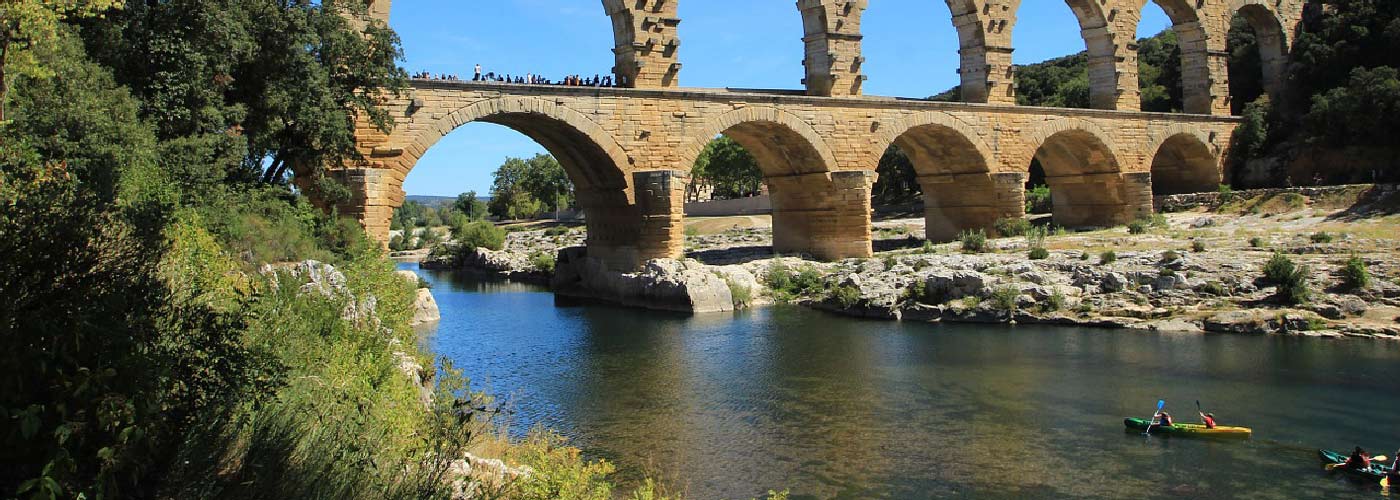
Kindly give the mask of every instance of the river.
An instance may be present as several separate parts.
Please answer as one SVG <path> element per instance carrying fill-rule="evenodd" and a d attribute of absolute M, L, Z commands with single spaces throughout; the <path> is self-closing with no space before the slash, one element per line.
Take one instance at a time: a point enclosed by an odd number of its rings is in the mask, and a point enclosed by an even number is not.
<path fill-rule="evenodd" d="M 1314 451 L 1321 446 L 1348 451 L 1357 444 L 1390 456 L 1400 445 L 1400 343 L 1382 341 L 1152 333 L 1032 326 L 944 325 L 854 320 L 796 307 L 775 307 L 729 314 L 689 316 L 567 301 L 533 286 L 477 281 L 457 274 L 423 270 L 444 317 L 423 342 L 467 371 L 475 387 L 508 400 L 516 433 L 538 425 L 557 430 L 590 455 L 616 463 L 623 484 L 646 475 L 659 478 L 692 498 L 747 498 L 790 487 L 794 498 L 915 498 L 975 496 L 979 498 L 1376 498 L 1380 491 L 1324 474 Z M 1195 421 L 1197 399 L 1224 424 L 1254 427 L 1253 440 L 1234 442 L 1149 437 L 1123 431 L 1123 416 L 1149 416 L 1161 397 L 1179 421 Z"/>

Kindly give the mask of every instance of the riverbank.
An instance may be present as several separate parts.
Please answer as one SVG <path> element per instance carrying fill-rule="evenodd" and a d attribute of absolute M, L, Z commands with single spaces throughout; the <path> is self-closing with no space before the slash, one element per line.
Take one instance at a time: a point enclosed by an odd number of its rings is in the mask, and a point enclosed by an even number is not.
<path fill-rule="evenodd" d="M 772 230 L 763 217 L 745 216 L 743 220 L 701 219 L 688 226 L 686 261 L 655 261 L 640 273 L 591 279 L 568 264 L 583 257 L 577 249 L 560 252 L 559 267 L 545 270 L 534 257 L 583 243 L 583 230 L 512 232 L 502 252 L 479 250 L 457 260 L 458 266 L 500 278 L 539 283 L 552 279 L 556 289 L 572 295 L 588 295 L 591 283 L 610 281 L 600 297 L 634 306 L 709 312 L 790 302 L 850 316 L 911 321 L 990 323 L 1039 323 L 1116 328 L 1223 333 L 1400 338 L 1400 215 L 1394 215 L 1398 194 L 1394 187 L 1354 186 L 1174 197 L 1161 202 L 1181 210 L 1123 227 L 1074 232 L 1052 227 L 1044 217 L 1033 222 L 1046 228 L 1045 238 L 1017 237 L 935 244 L 922 241 L 923 219 L 892 218 L 875 223 L 875 257 L 826 263 L 770 254 Z M 1308 291 L 1308 299 L 1294 303 L 1279 297 L 1281 287 L 1263 276 L 1267 262 L 1287 258 L 1305 279 L 1296 288 Z M 429 259 L 424 266 L 441 268 L 447 261 Z M 653 301 L 645 295 L 659 289 L 667 293 Z"/>

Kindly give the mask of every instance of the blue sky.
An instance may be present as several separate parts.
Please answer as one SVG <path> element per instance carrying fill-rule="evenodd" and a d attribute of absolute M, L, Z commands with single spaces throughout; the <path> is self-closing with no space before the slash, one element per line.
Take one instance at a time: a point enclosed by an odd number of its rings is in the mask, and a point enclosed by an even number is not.
<path fill-rule="evenodd" d="M 402 37 L 406 70 L 469 75 L 478 62 L 487 71 L 523 75 L 528 72 L 557 79 L 567 74 L 607 74 L 613 64 L 611 25 L 599 0 L 399 0 L 393 3 L 390 23 Z M 794 0 L 687 0 L 679 3 L 683 87 L 801 88 L 802 25 Z M 926 98 L 958 84 L 958 43 L 945 2 L 934 0 L 873 0 L 863 19 L 866 82 L 865 94 Z M 502 126 L 478 123 L 462 126 L 431 149 L 405 181 L 408 194 L 450 196 L 473 189 L 483 195 L 490 190 L 492 172 L 509 156 L 527 157 L 546 151 L 530 139 Z M 1014 33 L 1015 63 L 1027 64 L 1084 50 L 1077 23 L 1067 4 L 1051 0 L 1025 0 Z M 1155 33 L 1171 25 L 1163 12 L 1149 1 L 1139 36 Z"/>

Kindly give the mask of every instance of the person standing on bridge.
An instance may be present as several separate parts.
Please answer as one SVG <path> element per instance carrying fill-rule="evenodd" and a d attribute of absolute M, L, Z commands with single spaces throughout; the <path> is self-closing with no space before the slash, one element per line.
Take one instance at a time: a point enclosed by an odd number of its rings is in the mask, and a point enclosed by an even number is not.
<path fill-rule="evenodd" d="M 482 77 L 482 68 L 479 63 L 475 65 L 475 73 L 473 81 L 481 81 Z"/>

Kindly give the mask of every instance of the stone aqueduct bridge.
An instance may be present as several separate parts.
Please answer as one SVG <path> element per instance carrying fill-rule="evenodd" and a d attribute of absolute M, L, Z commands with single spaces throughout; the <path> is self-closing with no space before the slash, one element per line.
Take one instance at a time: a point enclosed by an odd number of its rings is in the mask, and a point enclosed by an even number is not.
<path fill-rule="evenodd" d="M 964 104 L 861 96 L 859 19 L 865 0 L 799 0 L 807 41 L 805 92 L 681 89 L 678 84 L 676 0 L 602 0 L 615 28 L 618 79 L 633 88 L 591 88 L 429 81 L 412 81 L 410 92 L 384 103 L 397 122 L 389 134 L 364 125 L 357 134 L 364 161 L 328 169 L 357 193 L 340 211 L 358 217 L 373 236 L 386 241 L 391 213 L 404 202 L 403 181 L 421 157 L 440 139 L 465 123 L 486 122 L 507 126 L 537 141 L 558 159 L 576 185 L 578 204 L 586 213 L 589 254 L 622 271 L 653 258 L 675 258 L 683 255 L 683 198 L 689 170 L 703 147 L 720 133 L 732 138 L 756 156 L 774 201 L 774 251 L 833 259 L 871 256 L 871 192 L 879 159 L 889 146 L 898 145 L 911 158 L 923 187 L 929 239 L 948 240 L 964 229 L 988 228 L 999 218 L 1024 216 L 1024 187 L 1032 160 L 1039 158 L 1053 192 L 1055 223 L 1070 227 L 1120 224 L 1152 211 L 1152 194 L 1211 190 L 1221 181 L 1221 165 L 1238 120 L 1226 116 L 1229 104 L 1224 42 L 1230 19 L 1237 11 L 1253 24 L 1263 47 L 1266 88 L 1275 89 L 1292 29 L 1301 17 L 1302 0 L 1159 0 L 1181 34 L 1186 107 L 1197 114 L 1138 113 L 1134 35 L 1144 0 L 1066 0 L 1079 19 L 1091 57 L 1091 100 L 1097 109 L 1063 109 L 1013 106 L 1009 40 L 1019 0 L 948 0 L 962 41 Z M 371 0 L 371 15 L 387 20 L 388 0 Z"/>

